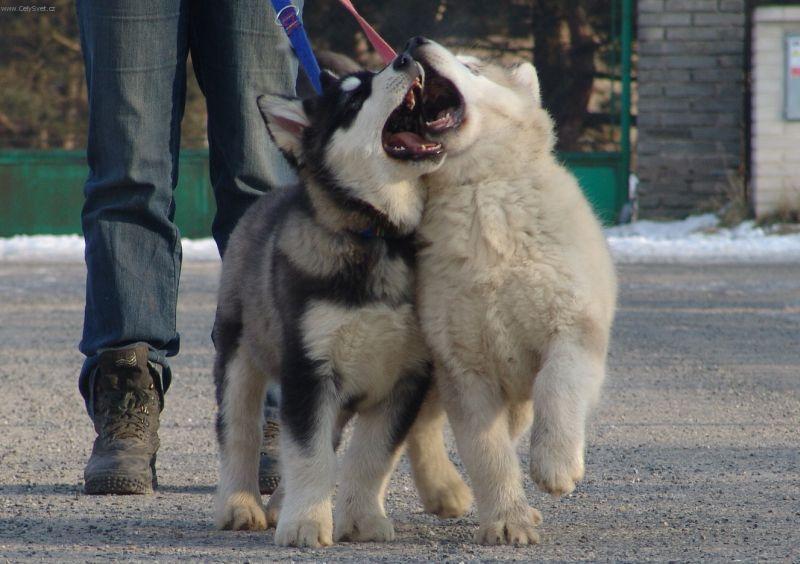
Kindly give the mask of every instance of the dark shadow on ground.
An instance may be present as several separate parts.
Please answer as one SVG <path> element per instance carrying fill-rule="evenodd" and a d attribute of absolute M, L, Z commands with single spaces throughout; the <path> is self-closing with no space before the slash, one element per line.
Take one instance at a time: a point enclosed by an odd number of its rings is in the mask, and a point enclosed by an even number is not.
<path fill-rule="evenodd" d="M 10 484 L 6 485 L 0 485 L 0 496 L 27 495 L 69 495 L 80 496 L 84 495 L 82 484 Z M 162 493 L 169 494 L 173 493 L 184 494 L 213 494 L 215 490 L 215 485 L 200 484 L 190 485 L 167 484 L 157 486 L 156 493 Z M 124 496 L 114 496 L 117 497 L 126 497 Z"/>
<path fill-rule="evenodd" d="M 194 494 L 213 494 L 217 487 L 213 485 L 198 484 L 192 485 L 161 485 L 160 483 L 157 489 L 157 493 L 171 493 Z"/>

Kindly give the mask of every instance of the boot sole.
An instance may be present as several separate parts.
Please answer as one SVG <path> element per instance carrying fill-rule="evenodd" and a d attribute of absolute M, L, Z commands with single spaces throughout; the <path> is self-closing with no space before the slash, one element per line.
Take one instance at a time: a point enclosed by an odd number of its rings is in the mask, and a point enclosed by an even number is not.
<path fill-rule="evenodd" d="M 84 486 L 84 493 L 87 495 L 144 495 L 153 494 L 157 486 L 157 477 L 155 467 L 156 458 L 154 454 L 150 463 L 151 477 L 134 478 L 130 476 L 113 474 L 94 476 L 86 480 Z"/>
<path fill-rule="evenodd" d="M 125 476 L 101 476 L 90 479 L 86 482 L 84 488 L 84 493 L 88 495 L 142 495 L 154 493 L 154 489 L 150 482 L 132 478 Z"/>

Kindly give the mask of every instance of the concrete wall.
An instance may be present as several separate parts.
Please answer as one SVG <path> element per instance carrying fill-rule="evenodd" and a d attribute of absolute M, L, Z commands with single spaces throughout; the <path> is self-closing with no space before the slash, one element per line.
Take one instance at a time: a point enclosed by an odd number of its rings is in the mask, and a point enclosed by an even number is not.
<path fill-rule="evenodd" d="M 785 37 L 787 32 L 800 33 L 800 6 L 792 7 L 762 7 L 755 10 L 752 47 L 753 51 L 752 156 L 752 173 L 753 199 L 756 215 L 761 217 L 793 210 L 797 211 L 800 207 L 800 121 L 788 121 L 784 120 L 785 88 L 784 76 L 785 58 Z"/>
<path fill-rule="evenodd" d="M 744 0 L 638 0 L 638 131 L 636 172 L 640 180 L 640 208 L 642 217 L 683 217 L 700 209 L 721 205 L 731 198 L 731 192 L 740 194 L 744 191 L 739 176 L 744 149 L 745 4 Z"/>

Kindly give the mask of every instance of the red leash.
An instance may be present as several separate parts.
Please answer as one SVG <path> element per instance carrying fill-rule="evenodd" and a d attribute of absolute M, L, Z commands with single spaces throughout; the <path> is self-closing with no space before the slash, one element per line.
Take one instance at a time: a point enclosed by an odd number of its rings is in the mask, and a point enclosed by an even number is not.
<path fill-rule="evenodd" d="M 390 63 L 396 58 L 396 53 L 392 48 L 358 12 L 350 0 L 338 0 L 355 18 L 364 32 L 367 38 L 381 57 L 386 65 Z"/>

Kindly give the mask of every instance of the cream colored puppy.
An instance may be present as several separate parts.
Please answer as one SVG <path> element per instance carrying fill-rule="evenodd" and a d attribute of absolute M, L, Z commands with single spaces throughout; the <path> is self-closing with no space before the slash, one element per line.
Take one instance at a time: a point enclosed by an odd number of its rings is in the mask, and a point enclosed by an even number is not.
<path fill-rule="evenodd" d="M 515 449 L 517 440 L 531 422 L 530 474 L 541 489 L 552 494 L 569 494 L 584 474 L 585 429 L 587 416 L 604 380 L 606 355 L 616 300 L 615 273 L 602 230 L 574 177 L 559 163 L 554 153 L 553 121 L 542 107 L 535 67 L 526 63 L 511 70 L 468 58 L 458 58 L 437 43 L 415 37 L 407 49 L 426 71 L 423 111 L 429 137 L 444 143 L 449 156 L 441 167 L 426 177 L 429 195 L 419 232 L 423 247 L 418 256 L 418 303 L 424 332 L 435 357 L 437 385 L 475 493 L 480 523 L 478 541 L 490 544 L 538 542 L 539 512 L 528 505 Z M 433 435 L 424 424 L 412 429 L 411 443 L 424 444 Z"/>

